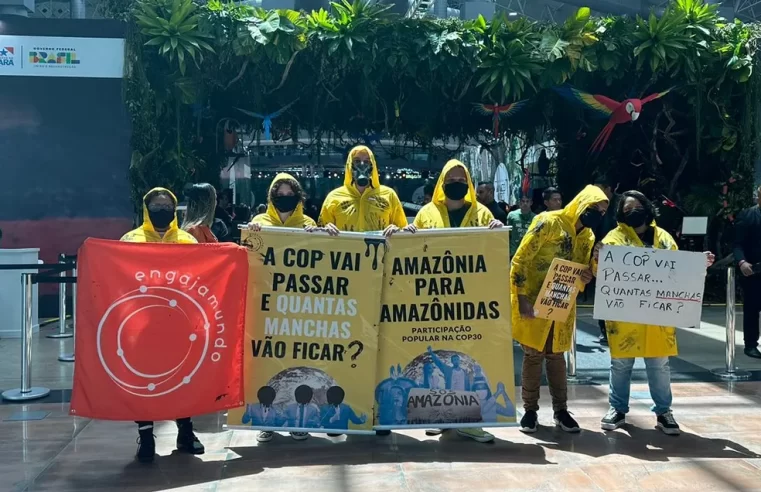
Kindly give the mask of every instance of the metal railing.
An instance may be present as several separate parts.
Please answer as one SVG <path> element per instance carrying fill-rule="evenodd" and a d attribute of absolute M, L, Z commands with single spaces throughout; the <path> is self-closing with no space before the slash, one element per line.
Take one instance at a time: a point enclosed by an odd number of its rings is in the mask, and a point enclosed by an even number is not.
<path fill-rule="evenodd" d="M 591 378 L 584 376 L 579 376 L 577 373 L 577 332 L 576 319 L 574 318 L 572 335 L 571 346 L 567 354 L 567 382 L 570 384 L 587 384 L 591 382 Z"/>
<path fill-rule="evenodd" d="M 75 281 L 72 286 L 72 337 L 74 340 L 71 353 L 61 353 L 57 359 L 61 362 L 75 362 L 76 331 L 77 317 L 76 310 L 77 312 L 77 285 Z M 71 266 L 72 277 L 77 278 L 77 256 L 75 255 L 65 256 L 67 255 L 61 255 L 62 259 L 67 263 L 64 263 Z"/>
<path fill-rule="evenodd" d="M 727 269 L 726 308 L 726 334 L 725 357 L 725 367 L 715 369 L 711 371 L 714 375 L 724 380 L 733 381 L 747 380 L 751 377 L 751 373 L 737 368 L 735 364 L 735 358 L 736 344 L 735 337 L 736 333 L 735 329 L 736 313 L 735 297 L 736 291 L 736 274 L 734 266 L 730 265 Z"/>
<path fill-rule="evenodd" d="M 11 401 L 23 401 L 37 399 L 47 396 L 50 392 L 49 388 L 32 386 L 33 333 L 34 303 L 34 284 L 45 283 L 69 283 L 76 284 L 76 277 L 69 277 L 60 275 L 68 266 L 64 264 L 55 264 L 51 265 L 37 264 L 29 265 L 21 264 L 17 265 L 0 265 L 0 270 L 32 270 L 36 271 L 47 270 L 45 274 L 35 273 L 21 273 L 22 297 L 21 301 L 22 315 L 20 388 L 8 390 L 2 393 L 2 398 Z"/>
<path fill-rule="evenodd" d="M 67 311 L 67 284 L 63 281 L 59 286 L 59 331 L 46 335 L 47 338 L 56 339 L 63 339 L 73 337 L 73 332 L 67 331 L 66 322 L 68 318 Z M 59 256 L 59 264 L 68 264 L 76 261 L 76 256 L 61 254 Z M 68 272 L 63 270 L 59 273 L 61 277 L 66 277 Z"/>

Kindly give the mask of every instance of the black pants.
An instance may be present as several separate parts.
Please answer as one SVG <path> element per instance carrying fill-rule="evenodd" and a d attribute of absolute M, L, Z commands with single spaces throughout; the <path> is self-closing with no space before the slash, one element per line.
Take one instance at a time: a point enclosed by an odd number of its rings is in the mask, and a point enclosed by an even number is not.
<path fill-rule="evenodd" d="M 743 327 L 745 348 L 750 349 L 757 348 L 759 339 L 759 315 L 761 312 L 761 276 L 744 277 L 740 272 L 740 283 L 743 293 L 744 300 L 743 317 Z"/>
<path fill-rule="evenodd" d="M 177 426 L 179 427 L 183 425 L 190 425 L 191 423 L 191 419 L 192 418 L 189 417 L 185 418 L 177 419 L 176 422 Z M 136 421 L 136 423 L 139 427 L 152 426 L 153 426 L 154 422 L 150 421 Z"/>
<path fill-rule="evenodd" d="M 605 321 L 603 320 L 598 320 L 598 325 L 600 329 L 601 335 L 601 336 L 606 337 L 606 328 Z"/>

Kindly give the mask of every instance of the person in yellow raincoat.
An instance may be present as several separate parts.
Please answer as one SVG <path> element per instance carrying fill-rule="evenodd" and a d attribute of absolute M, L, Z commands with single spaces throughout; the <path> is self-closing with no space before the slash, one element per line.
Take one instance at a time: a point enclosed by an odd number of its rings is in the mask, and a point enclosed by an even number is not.
<path fill-rule="evenodd" d="M 568 432 L 578 432 L 580 428 L 567 409 L 567 394 L 566 365 L 563 353 L 570 348 L 574 326 L 575 311 L 571 313 L 565 323 L 535 318 L 533 307 L 554 257 L 588 265 L 595 239 L 593 232 L 608 209 L 608 198 L 599 187 L 588 185 L 561 210 L 546 212 L 535 217 L 512 259 L 511 277 L 512 326 L 514 339 L 521 344 L 524 352 L 522 368 L 522 396 L 525 412 L 519 424 L 523 432 L 531 433 L 537 430 L 538 418 L 537 414 L 543 361 L 545 362 L 553 408 L 555 425 Z M 592 278 L 592 272 L 587 269 L 581 279 L 587 284 Z"/>
<path fill-rule="evenodd" d="M 167 189 L 158 187 L 152 189 L 143 197 L 143 225 L 127 233 L 121 238 L 122 241 L 144 243 L 174 243 L 193 244 L 197 243 L 196 239 L 189 233 L 179 228 L 176 212 L 177 200 L 174 194 Z M 205 448 L 195 436 L 191 417 L 176 419 L 178 430 L 176 445 L 179 451 L 185 452 L 196 455 L 205 453 Z M 153 421 L 137 421 L 139 436 L 138 442 L 139 446 L 136 457 L 140 462 L 149 463 L 153 461 L 155 456 L 155 439 L 153 433 Z"/>
<path fill-rule="evenodd" d="M 265 226 L 314 229 L 316 225 L 315 221 L 304 214 L 304 203 L 305 197 L 304 192 L 297 180 L 287 173 L 280 173 L 275 176 L 270 186 L 266 211 L 255 216 L 251 221 L 250 226 L 251 230 L 260 230 L 261 226 Z"/>
<path fill-rule="evenodd" d="M 303 210 L 305 195 L 303 190 L 297 180 L 287 173 L 280 173 L 275 176 L 270 186 L 267 202 L 266 212 L 255 215 L 249 225 L 249 229 L 256 231 L 261 230 L 262 226 L 276 227 L 303 228 L 311 232 L 317 228 L 314 220 L 304 214 Z M 257 436 L 257 441 L 261 443 L 272 441 L 274 433 L 270 431 L 261 431 Z M 308 438 L 309 434 L 305 432 L 291 432 L 291 437 L 295 440 L 300 441 Z"/>
<path fill-rule="evenodd" d="M 415 232 L 419 229 L 429 229 L 467 227 L 479 227 L 500 228 L 504 225 L 495 218 L 489 209 L 477 201 L 476 191 L 467 168 L 459 160 L 449 160 L 443 169 L 433 192 L 432 201 L 420 209 L 413 223 L 403 229 L 409 232 Z M 478 442 L 490 442 L 494 440 L 494 436 L 480 428 L 465 428 L 456 430 L 459 435 L 472 439 Z M 427 430 L 428 435 L 439 435 L 442 430 Z"/>
<path fill-rule="evenodd" d="M 371 150 L 365 146 L 357 146 L 352 149 L 348 155 L 345 168 L 344 185 L 330 192 L 324 202 L 318 221 L 330 234 L 334 235 L 341 231 L 365 232 L 376 231 L 383 231 L 385 236 L 407 226 L 407 219 L 402 205 L 395 191 L 388 187 L 380 184 L 379 172 L 375 157 Z"/>
<path fill-rule="evenodd" d="M 629 409 L 629 398 L 632 371 L 636 357 L 642 357 L 645 363 L 650 393 L 654 404 L 651 408 L 656 415 L 656 427 L 668 435 L 680 435 L 680 429 L 671 412 L 672 396 L 670 381 L 669 357 L 678 355 L 675 327 L 658 326 L 605 320 L 611 356 L 609 395 L 610 409 L 600 422 L 603 430 L 613 430 L 625 425 L 625 416 Z M 616 212 L 617 227 L 608 233 L 600 245 L 609 245 L 678 250 L 677 244 L 670 234 L 655 224 L 656 210 L 651 201 L 638 191 L 627 191 L 621 195 Z M 596 273 L 599 250 L 599 246 L 594 253 L 592 268 Z M 707 251 L 707 266 L 713 263 L 714 255 Z"/>

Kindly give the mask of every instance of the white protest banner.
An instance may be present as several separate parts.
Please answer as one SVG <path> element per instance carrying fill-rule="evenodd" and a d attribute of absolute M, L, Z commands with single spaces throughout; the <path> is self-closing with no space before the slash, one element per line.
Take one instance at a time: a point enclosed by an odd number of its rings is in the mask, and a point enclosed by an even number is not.
<path fill-rule="evenodd" d="M 706 268 L 706 257 L 704 253 L 606 245 L 600 250 L 595 294 L 594 319 L 639 323 L 662 326 L 694 327 L 700 325 Z"/>

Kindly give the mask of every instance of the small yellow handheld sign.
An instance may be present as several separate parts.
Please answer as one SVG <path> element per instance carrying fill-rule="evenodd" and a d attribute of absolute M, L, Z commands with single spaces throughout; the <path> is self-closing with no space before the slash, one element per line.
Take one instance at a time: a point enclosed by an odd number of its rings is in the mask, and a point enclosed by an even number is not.
<path fill-rule="evenodd" d="M 535 303 L 534 310 L 535 317 L 560 322 L 565 322 L 575 304 L 578 293 L 582 287 L 581 273 L 589 267 L 582 264 L 555 258 L 551 265 Z"/>

